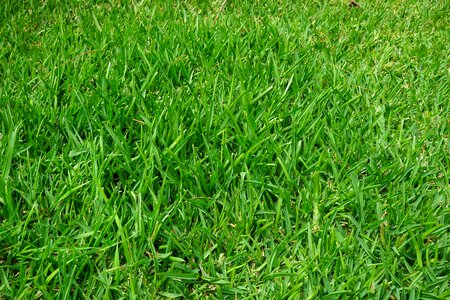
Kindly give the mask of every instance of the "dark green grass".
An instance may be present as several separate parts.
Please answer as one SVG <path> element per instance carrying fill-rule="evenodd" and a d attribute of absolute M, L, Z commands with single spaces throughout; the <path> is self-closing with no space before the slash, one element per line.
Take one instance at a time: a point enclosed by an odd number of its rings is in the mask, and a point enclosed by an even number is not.
<path fill-rule="evenodd" d="M 444 299 L 449 297 L 450 221 L 450 86 L 449 1 L 362 1 L 362 9 L 350 9 L 345 1 L 226 1 L 221 11 L 222 1 L 70 1 L 46 1 L 19 4 L 14 1 L 2 1 L 0 14 L 0 298 L 70 298 L 143 299 L 171 297 L 223 299 Z"/>

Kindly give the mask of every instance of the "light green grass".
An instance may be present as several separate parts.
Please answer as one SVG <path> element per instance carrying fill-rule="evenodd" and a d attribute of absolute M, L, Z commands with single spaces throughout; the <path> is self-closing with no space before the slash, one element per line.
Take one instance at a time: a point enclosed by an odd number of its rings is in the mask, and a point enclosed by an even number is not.
<path fill-rule="evenodd" d="M 350 9 L 345 1 L 227 1 L 220 12 L 223 1 L 30 1 L 26 5 L 4 0 L 0 7 L 0 298 L 146 299 L 172 297 L 197 299 L 443 299 L 450 297 L 450 140 L 450 22 L 448 1 L 361 1 L 362 9 Z"/>

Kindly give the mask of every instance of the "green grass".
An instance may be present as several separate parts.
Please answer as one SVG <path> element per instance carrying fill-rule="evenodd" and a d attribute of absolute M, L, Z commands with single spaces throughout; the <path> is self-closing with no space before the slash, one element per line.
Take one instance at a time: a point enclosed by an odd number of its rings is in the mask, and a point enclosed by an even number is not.
<path fill-rule="evenodd" d="M 67 298 L 144 299 L 174 297 L 193 299 L 440 299 L 450 298 L 450 61 L 448 1 L 361 1 L 362 9 L 350 9 L 345 1 L 225 1 L 200 1 L 53 1 L 3 1 L 0 9 L 0 299 Z"/>

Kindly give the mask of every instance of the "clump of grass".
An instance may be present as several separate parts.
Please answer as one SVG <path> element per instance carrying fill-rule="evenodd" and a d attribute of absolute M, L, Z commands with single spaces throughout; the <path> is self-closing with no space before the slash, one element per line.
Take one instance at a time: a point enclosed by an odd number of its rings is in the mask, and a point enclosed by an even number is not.
<path fill-rule="evenodd" d="M 10 298 L 243 298 L 256 299 L 341 298 L 412 298 L 443 299 L 449 296 L 449 144 L 450 106 L 447 1 L 397 1 L 364 3 L 357 11 L 341 1 L 293 3 L 286 1 L 228 2 L 178 1 L 106 3 L 84 0 L 65 3 L 54 1 L 26 4 L 7 1 L 1 6 L 0 43 L 0 296 Z"/>

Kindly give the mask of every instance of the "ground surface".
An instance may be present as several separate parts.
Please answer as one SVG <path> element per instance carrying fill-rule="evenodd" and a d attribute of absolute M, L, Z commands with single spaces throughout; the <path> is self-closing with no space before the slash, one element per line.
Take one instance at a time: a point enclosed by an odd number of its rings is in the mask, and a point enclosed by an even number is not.
<path fill-rule="evenodd" d="M 443 299 L 449 297 L 450 151 L 450 86 L 449 1 L 361 1 L 361 9 L 349 7 L 345 1 L 109 1 L 32 1 L 24 7 L 19 1 L 2 1 L 0 12 L 0 298 L 148 298 L 163 297 L 251 299 Z"/>

